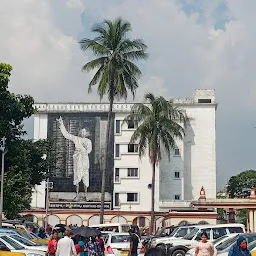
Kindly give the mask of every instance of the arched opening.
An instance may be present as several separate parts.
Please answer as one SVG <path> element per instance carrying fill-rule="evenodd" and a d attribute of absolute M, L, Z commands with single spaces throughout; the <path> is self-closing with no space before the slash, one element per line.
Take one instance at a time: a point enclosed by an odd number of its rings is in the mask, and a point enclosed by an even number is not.
<path fill-rule="evenodd" d="M 101 224 L 100 223 L 100 216 L 98 215 L 95 215 L 91 216 L 88 220 L 88 226 L 95 225 Z"/>
<path fill-rule="evenodd" d="M 200 225 L 205 225 L 210 224 L 206 221 L 201 221 L 197 223 Z"/>
<path fill-rule="evenodd" d="M 178 226 L 185 226 L 189 224 L 189 222 L 185 220 L 184 220 L 180 222 L 179 222 Z"/>
<path fill-rule="evenodd" d="M 23 218 L 24 219 L 27 221 L 34 222 L 34 223 L 38 223 L 38 219 L 35 215 L 31 214 L 26 214 L 28 215 L 24 215 Z"/>
<path fill-rule="evenodd" d="M 54 226 L 58 224 L 60 224 L 60 218 L 58 216 L 54 215 L 48 215 L 47 222 L 49 225 Z M 45 221 L 45 218 L 44 219 Z"/>
<path fill-rule="evenodd" d="M 156 219 L 155 224 L 155 229 L 157 232 L 160 228 L 164 227 L 164 217 L 160 217 Z"/>
<path fill-rule="evenodd" d="M 82 226 L 83 222 L 81 217 L 77 215 L 71 215 L 66 219 L 66 223 L 67 227 L 69 225 L 77 225 L 78 227 Z"/>
<path fill-rule="evenodd" d="M 126 224 L 127 223 L 127 219 L 122 216 L 115 216 L 111 219 L 111 223 L 115 223 Z"/>
<path fill-rule="evenodd" d="M 140 217 L 136 217 L 133 221 L 133 225 L 138 225 L 140 228 L 149 227 L 149 223 L 150 223 L 149 219 L 143 216 L 138 216 Z"/>

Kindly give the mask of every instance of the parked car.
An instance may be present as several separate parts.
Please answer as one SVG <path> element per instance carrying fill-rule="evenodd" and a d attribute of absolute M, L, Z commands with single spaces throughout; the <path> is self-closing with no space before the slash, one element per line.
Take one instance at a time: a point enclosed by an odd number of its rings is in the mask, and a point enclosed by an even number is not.
<path fill-rule="evenodd" d="M 49 240 L 47 239 L 43 239 L 41 238 L 36 234 L 30 231 L 28 233 L 31 238 L 30 240 L 33 242 L 37 243 L 38 244 L 45 245 L 43 246 L 48 246 Z"/>
<path fill-rule="evenodd" d="M 45 252 L 37 250 L 30 249 L 26 249 L 18 243 L 8 237 L 8 235 L 2 234 L 0 234 L 0 249 L 4 251 L 12 250 L 10 251 L 13 252 L 17 252 L 26 254 L 26 256 L 45 256 Z"/>
<path fill-rule="evenodd" d="M 183 238 L 185 235 L 190 233 L 197 225 L 194 225 L 190 224 L 192 225 L 182 226 L 173 226 L 160 228 L 156 233 L 155 235 L 152 235 L 145 238 L 142 243 L 144 247 L 145 246 L 146 246 L 152 242 L 152 239 L 156 238 L 160 238 L 167 237 L 171 239 Z"/>
<path fill-rule="evenodd" d="M 12 229 L 0 228 L 0 234 L 14 234 L 27 238 L 29 237 L 29 240 L 37 244 L 37 245 L 41 245 L 48 246 L 48 242 L 50 242 L 46 239 L 42 239 L 35 234 L 31 232 L 28 232 L 26 236 L 22 233 L 15 229 Z"/>
<path fill-rule="evenodd" d="M 239 234 L 235 237 L 229 239 L 224 242 L 220 245 L 216 246 L 217 252 L 218 252 L 218 256 L 227 256 L 229 251 L 231 247 L 235 245 L 236 241 L 239 236 L 244 236 L 246 238 L 248 245 L 254 241 L 256 241 L 256 233 L 248 233 L 244 234 Z"/>
<path fill-rule="evenodd" d="M 126 256 L 129 254 L 130 244 L 130 234 L 128 233 L 110 233 L 105 239 L 105 256 Z M 138 250 L 138 255 L 144 255 L 144 248 L 141 243 L 139 243 Z"/>
<path fill-rule="evenodd" d="M 40 245 L 33 242 L 29 240 L 24 237 L 14 234 L 7 234 L 8 237 L 25 248 L 26 249 L 33 249 L 45 252 L 47 252 L 47 246 Z"/>
<path fill-rule="evenodd" d="M 216 246 L 218 246 L 222 244 L 227 240 L 231 238 L 238 237 L 238 234 L 228 234 L 230 235 L 225 235 L 212 241 L 212 243 L 216 249 Z M 186 252 L 186 256 L 194 256 L 195 254 L 195 248 L 193 248 L 191 249 Z"/>
<path fill-rule="evenodd" d="M 224 235 L 234 233 L 244 233 L 245 229 L 244 225 L 240 224 L 222 224 L 218 225 L 204 225 L 198 226 L 193 229 L 191 233 L 188 234 L 181 239 L 172 239 L 168 237 L 162 238 L 156 238 L 152 239 L 151 247 L 156 247 L 162 244 L 170 244 L 170 243 L 174 246 L 182 245 L 189 248 L 190 249 L 195 247 L 198 242 L 201 238 L 201 234 L 202 232 L 206 232 L 210 241 L 212 241 Z"/>

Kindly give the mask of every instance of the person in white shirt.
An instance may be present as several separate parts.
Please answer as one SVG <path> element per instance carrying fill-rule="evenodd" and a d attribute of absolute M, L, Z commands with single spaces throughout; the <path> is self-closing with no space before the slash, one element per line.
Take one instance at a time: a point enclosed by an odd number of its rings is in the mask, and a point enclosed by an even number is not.
<path fill-rule="evenodd" d="M 64 236 L 64 238 L 60 239 L 57 246 L 56 256 L 77 256 L 77 255 L 73 240 L 70 237 L 70 233 L 69 231 L 65 231 Z"/>

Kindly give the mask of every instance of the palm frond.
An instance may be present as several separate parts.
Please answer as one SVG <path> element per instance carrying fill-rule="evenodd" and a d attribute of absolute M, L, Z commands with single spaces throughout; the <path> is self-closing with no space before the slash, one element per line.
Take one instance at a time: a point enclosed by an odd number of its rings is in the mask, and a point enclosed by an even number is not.
<path fill-rule="evenodd" d="M 108 60 L 108 58 L 106 57 L 102 57 L 95 59 L 85 64 L 82 69 L 85 72 L 89 72 L 96 68 L 98 68 L 102 66 L 106 66 L 105 65 Z"/>
<path fill-rule="evenodd" d="M 92 89 L 92 86 L 97 84 L 100 80 L 101 77 L 104 70 L 104 65 L 102 65 L 97 71 L 94 75 L 92 79 L 89 84 L 88 91 L 88 93 L 91 93 Z"/>
<path fill-rule="evenodd" d="M 80 41 L 81 49 L 85 51 L 88 50 L 92 52 L 98 58 L 84 65 L 83 70 L 84 71 L 88 72 L 95 69 L 98 69 L 95 74 L 89 85 L 89 93 L 94 85 L 98 83 L 98 93 L 101 99 L 106 93 L 111 100 L 125 98 L 126 100 L 129 90 L 135 98 L 135 93 L 138 86 L 138 80 L 141 75 L 140 69 L 132 62 L 135 60 L 146 59 L 147 55 L 146 51 L 147 47 L 144 42 L 140 39 L 131 40 L 128 33 L 131 31 L 131 24 L 120 18 L 113 20 L 105 20 L 101 23 L 95 24 L 92 28 L 92 32 L 96 34 L 94 39 L 89 39 L 85 38 Z"/>
<path fill-rule="evenodd" d="M 150 160 L 152 164 L 157 164 L 161 160 L 163 149 L 167 154 L 170 161 L 170 152 L 175 148 L 176 144 L 176 140 L 180 140 L 184 138 L 185 132 L 184 128 L 176 121 L 178 121 L 176 117 L 180 117 L 180 115 L 184 113 L 178 109 L 163 97 L 156 97 L 151 93 L 147 93 L 144 97 L 146 104 L 142 103 L 134 104 L 131 110 L 131 114 L 127 116 L 124 120 L 125 123 L 131 120 L 137 120 L 139 124 L 131 139 L 133 143 L 137 142 L 138 144 L 142 143 L 142 147 L 138 149 L 141 150 L 140 156 L 144 155 L 146 151 L 147 147 Z M 147 146 L 144 146 L 146 142 Z"/>
<path fill-rule="evenodd" d="M 93 52 L 96 56 L 107 56 L 111 54 L 111 53 L 107 47 L 101 44 L 94 40 L 83 38 L 85 39 L 80 40 L 79 43 L 83 51 L 89 50 Z"/>

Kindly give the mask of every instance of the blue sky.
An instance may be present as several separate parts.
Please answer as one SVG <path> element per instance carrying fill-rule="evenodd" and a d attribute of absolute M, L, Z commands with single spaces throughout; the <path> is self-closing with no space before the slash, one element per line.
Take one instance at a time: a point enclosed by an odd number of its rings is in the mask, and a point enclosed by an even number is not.
<path fill-rule="evenodd" d="M 240 0 L 107 0 L 2 0 L 0 12 L 1 33 L 0 38 L 0 53 L 1 61 L 11 63 L 14 67 L 11 83 L 11 90 L 17 93 L 30 94 L 38 101 L 100 101 L 95 92 L 91 95 L 87 96 L 87 86 L 92 74 L 83 74 L 80 67 L 92 57 L 80 50 L 77 41 L 83 37 L 91 37 L 90 28 L 93 23 L 121 16 L 131 22 L 133 29 L 131 36 L 144 39 L 148 46 L 150 56 L 147 62 L 139 64 L 143 71 L 136 100 L 140 100 L 145 91 L 155 91 L 156 86 L 159 94 L 169 97 L 191 97 L 196 88 L 215 88 L 218 103 L 217 118 L 217 164 L 218 188 L 223 187 L 230 176 L 247 169 L 256 169 L 255 146 L 256 133 L 255 106 L 256 89 L 255 84 L 256 78 L 255 65 L 256 47 L 255 49 L 256 38 L 254 25 L 256 21 L 254 13 L 256 6 L 256 0 L 247 0 L 246 5 Z M 32 135 L 32 125 L 30 120 L 25 126 Z"/>

